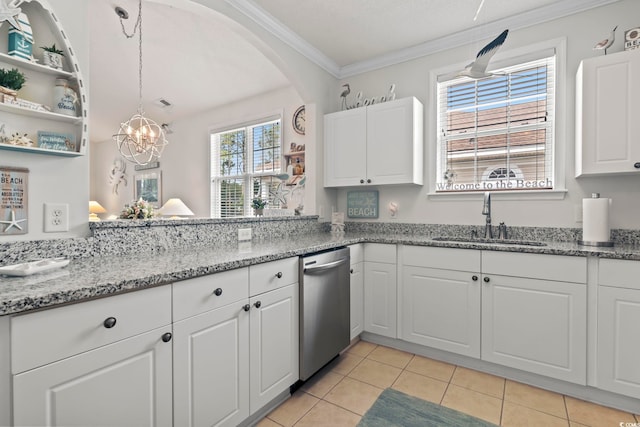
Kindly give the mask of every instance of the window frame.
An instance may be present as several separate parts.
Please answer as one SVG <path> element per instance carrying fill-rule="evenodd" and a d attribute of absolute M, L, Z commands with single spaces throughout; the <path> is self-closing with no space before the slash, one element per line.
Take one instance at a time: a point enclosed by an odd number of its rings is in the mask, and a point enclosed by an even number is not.
<path fill-rule="evenodd" d="M 213 126 L 209 128 L 209 153 L 208 160 L 209 164 L 210 192 L 209 209 L 211 218 L 224 219 L 252 217 L 251 201 L 253 197 L 253 191 L 246 191 L 252 188 L 254 178 L 271 178 L 273 182 L 279 182 L 276 176 L 282 173 L 283 157 L 284 124 L 282 110 L 269 114 L 261 115 L 250 118 L 239 123 Z M 248 129 L 270 124 L 275 122 L 279 122 L 280 129 L 278 141 L 279 153 L 277 160 L 279 164 L 279 168 L 268 171 L 254 172 L 253 156 L 254 154 L 252 134 Z M 233 175 L 219 175 L 219 142 L 215 148 L 213 139 L 215 135 L 241 130 L 246 131 L 245 148 L 244 152 L 245 160 L 244 170 L 240 173 Z M 243 191 L 243 210 L 242 215 L 234 216 L 222 216 L 221 208 L 220 189 L 219 185 L 224 179 L 242 181 Z M 272 192 L 268 189 L 262 191 L 262 198 L 267 200 Z"/>
<path fill-rule="evenodd" d="M 554 162 L 553 167 L 554 189 L 524 190 L 513 189 L 506 191 L 498 191 L 494 193 L 499 199 L 520 200 L 559 200 L 564 198 L 567 193 L 566 184 L 566 159 L 565 154 L 567 141 L 566 134 L 567 129 L 566 116 L 566 93 L 567 89 L 566 82 L 566 51 L 567 37 L 556 38 L 497 53 L 490 64 L 490 70 L 500 69 L 548 56 L 550 52 L 555 52 L 556 59 L 555 70 L 556 74 L 555 83 L 555 121 L 553 131 L 553 150 Z M 468 58 L 463 62 L 434 69 L 429 72 L 428 80 L 427 97 L 431 113 L 426 119 L 425 126 L 432 131 L 426 133 L 425 143 L 427 147 L 426 152 L 430 168 L 430 172 L 427 177 L 429 185 L 427 197 L 434 200 L 443 199 L 475 199 L 482 197 L 483 191 L 458 191 L 444 192 L 436 190 L 438 162 L 438 79 L 445 75 L 451 76 L 463 68 L 469 62 Z"/>

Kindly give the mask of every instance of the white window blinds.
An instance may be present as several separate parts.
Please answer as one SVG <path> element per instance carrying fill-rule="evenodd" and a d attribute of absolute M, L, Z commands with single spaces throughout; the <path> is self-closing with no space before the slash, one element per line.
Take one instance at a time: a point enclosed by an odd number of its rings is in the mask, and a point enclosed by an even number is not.
<path fill-rule="evenodd" d="M 479 80 L 460 78 L 438 83 L 438 137 L 436 192 L 532 190 L 553 189 L 554 155 L 555 55 L 538 60 L 531 61 L 495 71 L 501 75 Z"/>
<path fill-rule="evenodd" d="M 281 120 L 277 119 L 220 132 L 212 133 L 210 141 L 211 147 L 211 215 L 215 218 L 238 217 L 251 215 L 251 199 L 258 197 L 267 200 L 276 190 L 281 181 L 273 176 L 279 174 L 281 170 L 282 147 L 281 138 Z M 270 202 L 269 207 L 279 207 L 279 201 Z"/>

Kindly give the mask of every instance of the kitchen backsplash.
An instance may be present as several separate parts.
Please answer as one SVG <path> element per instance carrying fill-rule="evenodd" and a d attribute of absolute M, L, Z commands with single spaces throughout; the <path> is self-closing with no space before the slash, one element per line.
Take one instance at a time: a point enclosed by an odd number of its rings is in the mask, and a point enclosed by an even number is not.
<path fill-rule="evenodd" d="M 252 228 L 252 242 L 296 237 L 322 232 L 330 232 L 330 223 L 318 222 L 318 216 L 302 216 L 298 217 L 279 217 L 224 219 L 144 220 L 121 220 L 90 223 L 91 237 L 81 238 L 23 241 L 0 243 L 0 266 L 47 258 L 63 257 L 68 258 L 81 258 L 106 255 L 119 255 L 153 253 L 176 249 L 227 246 L 234 247 L 238 242 L 238 228 Z M 417 224 L 390 222 L 346 222 L 345 233 L 360 233 L 414 235 L 429 237 L 443 236 L 456 237 L 470 237 L 474 230 L 480 237 L 484 231 L 483 226 L 472 225 Z M 582 228 L 508 227 L 508 239 L 574 242 L 582 238 Z M 617 244 L 640 245 L 640 230 L 611 229 L 612 240 Z M 494 231 L 497 236 L 497 226 Z"/>

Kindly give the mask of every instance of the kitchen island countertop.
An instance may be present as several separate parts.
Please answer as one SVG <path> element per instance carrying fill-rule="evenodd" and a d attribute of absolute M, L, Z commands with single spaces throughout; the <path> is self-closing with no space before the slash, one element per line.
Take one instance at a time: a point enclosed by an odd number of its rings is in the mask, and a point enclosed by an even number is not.
<path fill-rule="evenodd" d="M 231 246 L 163 251 L 165 252 L 105 256 L 90 258 L 73 259 L 67 267 L 49 272 L 23 277 L 10 277 L 0 276 L 0 316 L 71 303 L 174 282 L 213 273 L 320 251 L 357 243 L 386 243 L 470 249 L 574 256 L 594 256 L 606 258 L 640 260 L 640 246 L 618 245 L 611 248 L 582 246 L 569 242 L 545 242 L 546 246 L 531 246 L 514 244 L 470 242 L 438 241 L 426 236 L 395 234 L 349 233 L 339 236 L 328 233 L 318 233 L 301 237 L 244 243 Z"/>

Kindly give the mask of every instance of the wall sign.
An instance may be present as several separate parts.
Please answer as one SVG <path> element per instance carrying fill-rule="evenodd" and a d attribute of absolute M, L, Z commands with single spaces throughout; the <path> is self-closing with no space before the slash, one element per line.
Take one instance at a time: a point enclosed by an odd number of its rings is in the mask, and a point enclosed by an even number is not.
<path fill-rule="evenodd" d="M 25 234 L 28 232 L 27 222 L 28 216 L 28 176 L 29 170 L 24 168 L 0 167 L 0 234 L 4 235 Z"/>
<path fill-rule="evenodd" d="M 378 218 L 379 214 L 379 195 L 377 190 L 371 190 L 369 191 L 349 191 L 347 194 L 347 218 Z"/>

